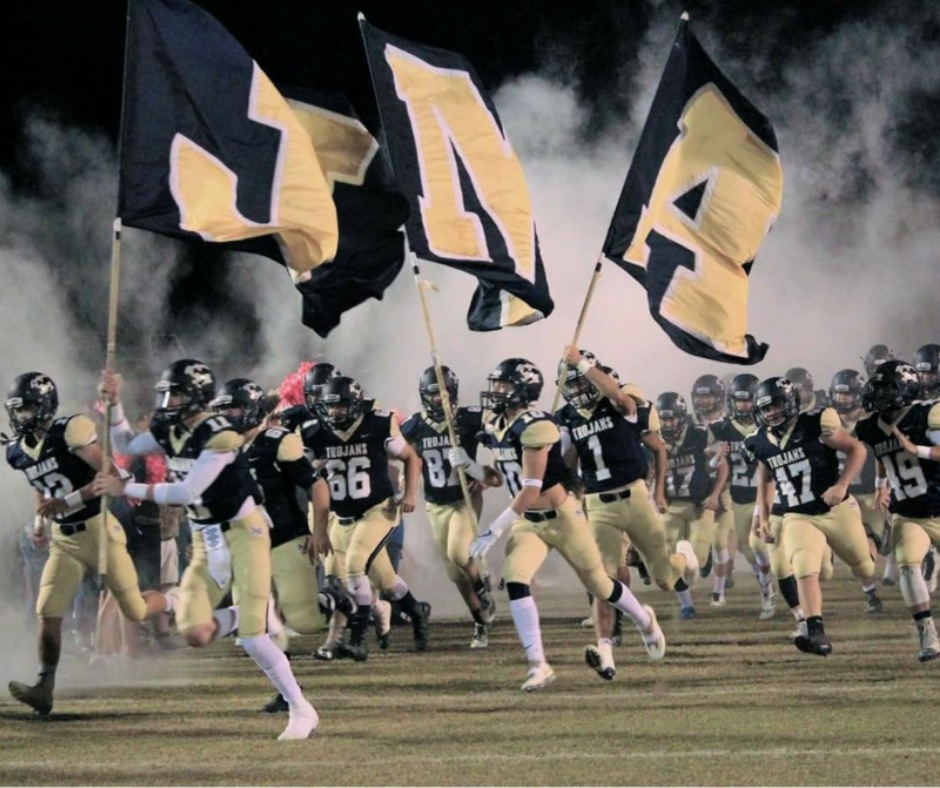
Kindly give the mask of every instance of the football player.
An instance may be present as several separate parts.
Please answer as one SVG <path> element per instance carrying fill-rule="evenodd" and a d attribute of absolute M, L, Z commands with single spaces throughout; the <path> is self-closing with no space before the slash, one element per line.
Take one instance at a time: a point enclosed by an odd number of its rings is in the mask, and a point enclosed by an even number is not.
<path fill-rule="evenodd" d="M 500 363 L 488 377 L 488 390 L 481 393 L 481 405 L 494 416 L 487 426 L 486 443 L 492 449 L 512 497 L 511 504 L 483 530 L 471 546 L 472 557 L 483 557 L 506 529 L 510 531 L 502 572 L 510 601 L 510 611 L 530 667 L 521 689 L 528 692 L 543 688 L 555 679 L 555 671 L 545 659 L 537 607 L 529 589 L 532 578 L 553 548 L 570 564 L 589 593 L 615 607 L 636 625 L 651 660 L 664 657 L 665 640 L 652 607 L 641 605 L 626 585 L 606 575 L 599 550 L 578 501 L 567 493 L 562 483 L 567 473 L 562 456 L 559 430 L 551 415 L 533 408 L 543 389 L 543 375 L 535 365 L 523 358 L 509 358 Z M 584 360 L 581 372 L 589 366 Z"/>
<path fill-rule="evenodd" d="M 324 478 L 316 474 L 305 456 L 299 435 L 282 427 L 268 426 L 264 389 L 247 378 L 236 378 L 227 382 L 210 405 L 245 438 L 241 450 L 248 459 L 251 472 L 263 492 L 265 509 L 271 521 L 271 573 L 278 608 L 289 627 L 300 634 L 313 634 L 325 626 L 327 616 L 338 610 L 347 617 L 355 612 L 355 604 L 345 591 L 331 586 L 319 591 L 315 562 L 332 551 L 325 514 L 329 507 L 329 488 Z M 320 515 L 309 529 L 307 513 L 300 505 L 296 491 L 300 488 Z M 271 711 L 288 711 L 287 701 L 278 693 L 265 709 Z"/>
<path fill-rule="evenodd" d="M 823 624 L 820 576 L 829 546 L 862 581 L 866 592 L 874 590 L 874 562 L 870 554 L 857 503 L 848 493 L 849 484 L 862 468 L 866 454 L 864 446 L 842 429 L 838 415 L 831 407 L 812 413 L 801 412 L 799 393 L 786 378 L 772 377 L 762 382 L 757 391 L 755 416 L 759 426 L 758 432 L 745 440 L 748 450 L 759 462 L 758 513 L 761 529 L 768 532 L 772 501 L 782 513 L 783 548 L 797 578 L 800 601 L 806 614 L 807 634 L 795 637 L 795 644 L 801 651 L 826 656 L 833 650 Z M 847 456 L 841 473 L 839 451 Z"/>
<path fill-rule="evenodd" d="M 870 379 L 875 370 L 880 365 L 890 360 L 897 360 L 897 357 L 892 349 L 883 344 L 876 344 L 870 348 L 863 359 L 866 377 Z"/>
<path fill-rule="evenodd" d="M 753 412 L 754 399 L 759 383 L 756 376 L 747 373 L 734 376 L 728 388 L 728 417 L 709 425 L 709 444 L 718 444 L 716 453 L 726 458 L 729 464 L 729 488 L 731 503 L 718 517 L 719 522 L 728 518 L 759 586 L 760 594 L 760 619 L 765 620 L 775 615 L 775 594 L 770 575 L 770 560 L 766 543 L 752 534 L 752 521 L 757 492 L 757 466 L 744 447 L 744 440 L 757 430 Z M 716 576 L 713 591 L 713 604 L 724 602 L 724 575 L 733 558 L 728 549 L 719 544 L 719 534 L 716 528 L 715 547 Z"/>
<path fill-rule="evenodd" d="M 349 656 L 358 661 L 365 661 L 368 655 L 365 639 L 373 593 L 370 577 L 397 602 L 412 622 L 417 651 L 426 651 L 429 644 L 428 612 L 425 604 L 415 600 L 406 583 L 392 568 L 385 544 L 399 520 L 399 509 L 407 514 L 414 511 L 422 460 L 401 434 L 398 418 L 392 413 L 372 407 L 372 401 L 364 400 L 361 386 L 352 377 L 331 377 L 323 388 L 316 406 L 321 417 L 318 429 L 304 433 L 303 438 L 316 463 L 325 469 L 330 488 L 331 508 L 337 519 L 329 534 L 334 553 L 328 557 L 325 568 L 327 575 L 344 581 L 359 608 L 349 622 L 350 633 L 349 642 L 335 645 L 341 656 Z M 389 475 L 389 458 L 404 462 L 405 472 L 401 503 L 396 500 Z M 328 516 L 321 506 L 315 505 L 315 517 Z"/>
<path fill-rule="evenodd" d="M 899 583 L 903 596 L 916 625 L 919 639 L 918 659 L 922 662 L 933 660 L 940 654 L 940 642 L 931 612 L 929 591 L 920 570 L 921 564 L 931 544 L 940 546 L 940 403 L 919 401 L 921 384 L 915 367 L 902 361 L 892 360 L 879 366 L 864 387 L 862 398 L 863 407 L 872 414 L 860 420 L 856 428 L 857 437 L 873 448 L 879 467 L 875 484 L 879 490 L 882 504 L 887 504 L 892 519 L 891 540 L 899 568 Z"/>
<path fill-rule="evenodd" d="M 934 344 L 926 344 L 917 349 L 912 363 L 918 372 L 921 388 L 921 398 L 925 400 L 940 399 L 940 379 L 938 379 L 938 367 L 940 367 L 940 345 Z"/>
<path fill-rule="evenodd" d="M 140 592 L 136 570 L 127 549 L 127 536 L 114 515 L 109 517 L 104 531 L 99 494 L 93 490 L 92 480 L 102 466 L 102 452 L 92 420 L 81 414 L 56 418 L 59 401 L 57 387 L 50 377 L 37 371 L 18 375 L 8 390 L 5 406 L 14 435 L 12 439 L 5 438 L 7 463 L 16 470 L 22 471 L 35 491 L 36 513 L 34 540 L 50 538 L 49 555 L 42 572 L 35 612 L 40 620 L 38 651 L 40 666 L 38 681 L 34 686 L 11 680 L 8 687 L 13 697 L 45 716 L 52 711 L 56 671 L 60 659 L 62 622 L 87 571 L 98 571 L 99 539 L 106 539 L 108 568 L 103 580 L 127 618 L 136 622 L 174 609 L 172 599 L 157 591 Z"/>
<path fill-rule="evenodd" d="M 801 411 L 807 413 L 827 406 L 825 392 L 815 392 L 814 387 L 814 379 L 810 372 L 801 366 L 788 369 L 784 376 L 794 387 L 798 391 Z"/>
<path fill-rule="evenodd" d="M 707 427 L 692 422 L 684 398 L 675 392 L 664 392 L 657 397 L 656 406 L 660 416 L 662 437 L 666 444 L 667 454 L 667 471 L 666 486 L 669 505 L 664 516 L 664 524 L 669 552 L 675 552 L 680 540 L 688 540 L 692 545 L 696 567 L 705 562 L 712 545 L 715 529 L 715 514 L 720 505 L 720 495 L 729 474 L 728 463 L 724 457 L 717 455 L 710 461 L 706 451 L 708 444 Z M 680 619 L 690 619 L 696 617 L 695 605 L 684 605 L 680 610 Z M 715 471 L 714 480 L 710 471 Z"/>
<path fill-rule="evenodd" d="M 658 435 L 659 417 L 634 386 L 623 386 L 599 364 L 594 354 L 569 346 L 558 371 L 566 404 L 555 415 L 561 434 L 562 453 L 578 466 L 585 485 L 585 511 L 601 555 L 605 572 L 613 578 L 625 563 L 625 553 L 632 544 L 640 554 L 657 585 L 664 590 L 675 589 L 681 600 L 684 592 L 691 599 L 688 583 L 684 577 L 690 545 L 686 543 L 680 553 L 671 557 L 666 553 L 666 540 L 659 513 L 646 485 L 647 467 L 645 446 L 655 453 L 665 455 L 665 447 Z M 615 610 L 595 597 L 593 615 L 598 644 L 585 649 L 585 661 L 604 679 L 613 680 L 616 670 L 613 657 Z M 655 499 L 665 508 L 664 490 L 660 487 L 655 490 Z M 638 399 L 646 406 L 638 407 Z"/>
<path fill-rule="evenodd" d="M 707 374 L 699 377 L 693 383 L 691 394 L 692 409 L 697 423 L 704 426 L 725 417 L 726 389 L 724 382 L 715 375 Z"/>
<path fill-rule="evenodd" d="M 402 434 L 421 457 L 426 508 L 434 542 L 444 562 L 448 577 L 456 586 L 475 622 L 470 648 L 487 648 L 490 628 L 495 615 L 495 606 L 489 588 L 486 568 L 470 558 L 469 549 L 476 535 L 475 522 L 482 508 L 482 497 L 476 490 L 473 494 L 475 513 L 468 512 L 456 470 L 460 466 L 476 485 L 499 486 L 502 481 L 495 469 L 476 463 L 479 436 L 483 429 L 481 407 L 458 407 L 459 379 L 450 367 L 441 366 L 451 416 L 459 445 L 452 448 L 445 418 L 445 404 L 434 366 L 424 370 L 419 382 L 419 392 L 422 408 L 402 424 Z"/>
<path fill-rule="evenodd" d="M 121 377 L 105 370 L 99 390 L 112 403 L 111 433 L 116 451 L 130 455 L 165 454 L 170 482 L 153 485 L 126 482 L 99 474 L 93 485 L 98 493 L 185 506 L 192 531 L 193 557 L 183 576 L 176 616 L 177 627 L 191 646 L 204 647 L 237 629 L 240 644 L 289 703 L 289 721 L 279 740 L 306 739 L 316 731 L 319 715 L 303 695 L 287 658 L 268 635 L 268 602 L 271 590 L 270 522 L 261 506 L 262 495 L 252 476 L 247 458 L 240 450 L 244 440 L 225 417 L 211 413 L 210 405 L 215 395 L 215 379 L 211 370 L 199 360 L 181 359 L 167 366 L 155 386 L 156 402 L 149 431 L 135 435 L 124 414 L 120 399 Z M 239 606 L 215 609 L 230 589 Z"/>
<path fill-rule="evenodd" d="M 876 476 L 874 452 L 866 445 L 866 459 L 860 475 L 852 480 L 848 491 L 857 501 L 865 530 L 869 540 L 870 553 L 874 556 L 881 552 L 885 535 L 885 514 L 877 506 L 874 483 Z M 858 422 L 864 415 L 861 404 L 861 396 L 864 382 L 859 372 L 851 368 L 838 371 L 833 377 L 829 391 L 829 397 L 833 408 L 839 415 L 843 427 L 849 434 L 854 436 Z M 884 609 L 878 594 L 868 595 L 866 613 L 879 613 Z M 840 459 L 844 461 L 844 455 L 840 453 Z"/>

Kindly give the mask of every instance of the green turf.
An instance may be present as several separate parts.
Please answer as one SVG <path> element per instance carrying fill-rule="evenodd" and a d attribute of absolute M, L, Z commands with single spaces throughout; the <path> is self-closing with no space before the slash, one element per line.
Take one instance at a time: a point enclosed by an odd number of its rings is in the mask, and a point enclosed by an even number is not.
<path fill-rule="evenodd" d="M 98 681 L 120 678 L 120 686 L 94 688 L 75 662 L 63 664 L 61 684 L 86 684 L 59 690 L 53 715 L 41 720 L 7 697 L 0 701 L 0 784 L 116 785 L 163 784 L 422 785 L 619 785 L 623 784 L 808 785 L 936 784 L 940 776 L 940 713 L 935 690 L 940 663 L 918 664 L 913 629 L 896 589 L 885 590 L 885 614 L 866 618 L 858 584 L 844 575 L 827 586 L 827 624 L 836 652 L 826 659 L 798 653 L 786 638 L 793 620 L 783 608 L 772 622 L 758 622 L 752 580 L 740 572 L 727 607 L 714 611 L 703 604 L 710 580 L 695 589 L 701 617 L 680 623 L 672 596 L 643 588 L 642 596 L 657 606 L 668 643 L 665 662 L 651 665 L 633 632 L 627 631 L 614 683 L 603 682 L 583 664 L 581 652 L 592 636 L 579 627 L 582 594 L 549 589 L 541 594 L 545 617 L 561 611 L 570 616 L 544 621 L 545 647 L 559 677 L 549 688 L 528 696 L 519 690 L 526 668 L 504 604 L 488 651 L 469 651 L 470 623 L 435 623 L 432 652 L 408 652 L 409 631 L 396 628 L 390 653 L 373 653 L 368 663 L 319 663 L 306 656 L 316 643 L 311 637 L 293 641 L 296 674 L 321 714 L 321 729 L 312 741 L 283 743 L 274 741 L 287 719 L 258 713 L 270 690 L 252 663 L 229 641 L 200 652 L 186 650 L 115 669 L 99 669 Z"/>

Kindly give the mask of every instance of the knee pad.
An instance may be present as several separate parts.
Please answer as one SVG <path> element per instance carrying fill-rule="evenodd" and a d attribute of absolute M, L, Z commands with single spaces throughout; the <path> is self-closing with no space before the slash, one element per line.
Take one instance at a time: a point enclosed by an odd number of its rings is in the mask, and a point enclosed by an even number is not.
<path fill-rule="evenodd" d="M 729 562 L 731 558 L 730 550 L 726 548 L 714 552 L 714 563 L 721 565 Z"/>
<path fill-rule="evenodd" d="M 347 587 L 350 593 L 355 599 L 357 604 L 360 608 L 364 607 L 368 608 L 371 603 L 373 594 L 371 586 L 367 577 L 360 575 L 347 577 Z"/>
<path fill-rule="evenodd" d="M 513 601 L 523 599 L 531 596 L 529 585 L 515 582 L 506 582 L 506 589 L 510 600 Z"/>

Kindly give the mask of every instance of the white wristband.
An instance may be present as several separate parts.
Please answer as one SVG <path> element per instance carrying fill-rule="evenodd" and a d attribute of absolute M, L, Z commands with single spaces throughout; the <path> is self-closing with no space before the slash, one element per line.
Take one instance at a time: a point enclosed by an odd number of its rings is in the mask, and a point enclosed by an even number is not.
<path fill-rule="evenodd" d="M 477 481 L 482 482 L 485 477 L 485 472 L 482 466 L 478 463 L 471 459 L 469 459 L 467 463 L 463 467 L 465 473 L 470 477 Z"/>
<path fill-rule="evenodd" d="M 69 510 L 76 510 L 85 505 L 81 495 L 80 491 L 75 491 L 65 496 L 63 499 Z"/>
<path fill-rule="evenodd" d="M 874 483 L 875 489 L 880 489 L 885 487 L 887 483 L 887 477 L 876 477 Z"/>
<path fill-rule="evenodd" d="M 532 487 L 541 490 L 543 486 L 543 479 L 536 479 L 526 478 L 521 480 L 521 486 L 526 487 Z"/>
<path fill-rule="evenodd" d="M 126 421 L 126 418 L 123 409 L 122 403 L 119 401 L 111 406 L 111 420 L 110 422 L 111 426 L 117 426 Z"/>
<path fill-rule="evenodd" d="M 583 375 L 587 375 L 592 366 L 588 360 L 582 357 L 576 365 L 576 369 Z"/>
<path fill-rule="evenodd" d="M 510 507 L 508 507 L 490 523 L 489 530 L 498 538 L 502 533 L 516 522 L 521 517 Z"/>
<path fill-rule="evenodd" d="M 927 460 L 931 460 L 931 446 L 917 446 L 916 449 L 917 457 L 921 459 Z"/>

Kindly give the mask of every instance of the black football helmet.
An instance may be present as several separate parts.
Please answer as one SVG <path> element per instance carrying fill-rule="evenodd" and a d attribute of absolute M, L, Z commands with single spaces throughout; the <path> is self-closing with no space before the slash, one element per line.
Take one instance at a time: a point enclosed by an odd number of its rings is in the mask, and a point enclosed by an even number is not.
<path fill-rule="evenodd" d="M 940 368 L 940 345 L 934 344 L 927 344 L 922 346 L 916 351 L 913 361 L 913 365 L 917 371 L 920 379 L 923 397 L 929 399 L 937 398 L 940 394 L 940 387 L 938 379 L 938 368 Z"/>
<path fill-rule="evenodd" d="M 268 400 L 264 391 L 260 385 L 246 378 L 236 378 L 226 382 L 221 391 L 211 403 L 212 409 L 226 416 L 237 432 L 246 432 L 259 426 L 268 414 Z M 242 413 L 238 416 L 234 416 L 230 411 L 241 409 Z"/>
<path fill-rule="evenodd" d="M 833 377 L 829 389 L 828 396 L 832 407 L 840 414 L 850 413 L 861 407 L 861 396 L 865 381 L 857 370 L 848 368 L 838 371 Z"/>
<path fill-rule="evenodd" d="M 570 365 L 563 359 L 558 366 L 558 379 L 556 383 L 563 381 L 562 393 L 566 401 L 575 408 L 587 410 L 594 407 L 601 397 L 600 392 L 587 376 L 578 369 Z M 592 367 L 602 368 L 596 356 L 589 351 L 581 350 L 582 358 Z"/>
<path fill-rule="evenodd" d="M 351 426 L 362 413 L 363 409 L 363 392 L 359 383 L 349 377 L 343 376 L 331 377 L 322 389 L 318 406 L 324 421 L 333 429 L 344 430 Z"/>
<path fill-rule="evenodd" d="M 33 436 L 37 431 L 41 431 L 54 417 L 59 404 L 57 387 L 50 377 L 40 372 L 29 372 L 17 376 L 8 389 L 5 406 L 13 432 L 19 438 Z"/>
<path fill-rule="evenodd" d="M 879 365 L 891 360 L 898 360 L 893 350 L 883 344 L 876 344 L 869 349 L 863 360 L 866 376 L 870 379 L 874 371 Z"/>
<path fill-rule="evenodd" d="M 619 385 L 621 385 L 621 379 L 619 374 L 616 370 L 611 367 L 604 364 L 598 363 L 598 368 L 603 372 L 609 376 Z"/>
<path fill-rule="evenodd" d="M 175 423 L 188 416 L 207 410 L 215 396 L 215 377 L 209 367 L 196 359 L 183 359 L 172 363 L 164 370 L 154 388 L 156 393 L 153 420 L 159 423 Z M 174 396 L 179 397 L 175 404 L 169 403 Z"/>
<path fill-rule="evenodd" d="M 900 360 L 891 360 L 883 363 L 877 367 L 863 388 L 861 401 L 864 409 L 871 412 L 891 413 L 920 399 L 921 385 L 917 371 L 912 365 Z"/>
<path fill-rule="evenodd" d="M 533 363 L 523 358 L 512 358 L 502 361 L 488 376 L 488 390 L 480 393 L 482 407 L 498 415 L 513 407 L 524 407 L 538 400 L 542 391 L 544 380 L 542 373 Z M 509 391 L 502 390 L 507 383 L 513 387 Z M 495 389 L 500 385 L 500 390 Z"/>
<path fill-rule="evenodd" d="M 786 378 L 772 377 L 763 381 L 758 388 L 755 395 L 754 416 L 757 424 L 773 431 L 783 427 L 792 419 L 799 416 L 801 407 L 799 390 Z"/>
<path fill-rule="evenodd" d="M 727 407 L 729 416 L 743 425 L 751 425 L 754 421 L 753 410 L 756 392 L 759 385 L 759 380 L 754 374 L 742 373 L 732 379 L 728 388 Z"/>
<path fill-rule="evenodd" d="M 661 421 L 661 431 L 663 439 L 667 442 L 674 445 L 681 437 L 688 420 L 688 408 L 684 397 L 675 392 L 663 392 L 657 397 L 656 405 Z"/>
<path fill-rule="evenodd" d="M 435 366 L 430 366 L 423 373 L 419 382 L 419 393 L 424 411 L 431 420 L 437 422 L 442 422 L 445 418 L 443 399 L 438 381 Z M 458 406 L 459 378 L 450 367 L 442 365 L 441 371 L 450 404 L 451 414 L 455 413 Z"/>
<path fill-rule="evenodd" d="M 814 381 L 813 377 L 809 371 L 802 367 L 789 368 L 784 376 L 799 392 L 800 406 L 801 410 L 806 410 L 813 404 L 814 392 Z"/>
<path fill-rule="evenodd" d="M 693 384 L 691 395 L 691 400 L 693 411 L 697 419 L 703 423 L 714 418 L 715 413 L 720 417 L 725 404 L 726 394 L 725 383 L 715 375 L 707 374 L 697 378 Z"/>
<path fill-rule="evenodd" d="M 318 411 L 318 403 L 324 387 L 329 380 L 342 376 L 342 372 L 332 364 L 327 362 L 318 362 L 306 372 L 303 384 L 303 390 L 306 405 L 311 414 L 323 418 L 323 414 Z"/>

